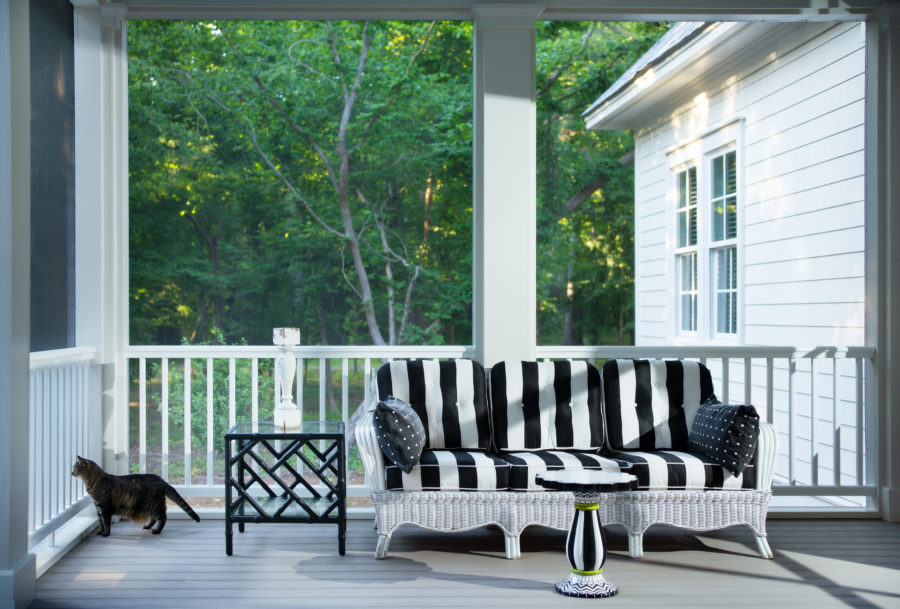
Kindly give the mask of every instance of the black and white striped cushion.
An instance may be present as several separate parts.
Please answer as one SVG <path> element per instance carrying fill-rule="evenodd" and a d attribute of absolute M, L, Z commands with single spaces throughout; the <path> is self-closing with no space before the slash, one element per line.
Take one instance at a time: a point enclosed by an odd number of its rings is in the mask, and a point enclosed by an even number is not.
<path fill-rule="evenodd" d="M 746 467 L 740 475 L 735 477 L 719 464 L 700 454 L 680 451 L 622 451 L 612 450 L 609 457 L 630 466 L 627 472 L 638 477 L 638 490 L 700 490 L 729 489 L 754 489 L 756 482 L 755 468 L 752 463 Z"/>
<path fill-rule="evenodd" d="M 591 470 L 622 471 L 621 463 L 594 453 L 580 452 L 545 451 L 502 453 L 500 457 L 510 464 L 509 484 L 512 490 L 542 491 L 547 489 L 535 483 L 535 474 L 558 470 Z"/>
<path fill-rule="evenodd" d="M 491 454 L 477 451 L 445 450 L 425 450 L 422 455 L 418 464 L 409 473 L 405 473 L 397 466 L 390 464 L 386 466 L 386 489 L 391 490 L 420 491 L 476 491 L 505 490 L 509 489 L 509 467 L 506 462 Z"/>
<path fill-rule="evenodd" d="M 604 409 L 609 446 L 614 449 L 638 449 L 643 450 L 664 449 L 687 450 L 691 424 L 698 409 L 713 393 L 712 379 L 708 369 L 700 363 L 689 361 L 629 360 L 618 359 L 607 362 L 602 369 Z"/>
<path fill-rule="evenodd" d="M 436 362 L 429 360 L 394 361 L 382 365 L 377 372 L 376 378 L 378 398 L 382 400 L 391 395 L 410 404 L 421 419 L 426 433 L 425 449 L 487 449 L 491 447 L 490 426 L 485 369 L 478 362 L 460 359 Z"/>
<path fill-rule="evenodd" d="M 492 367 L 490 380 L 495 448 L 501 451 L 569 449 L 574 450 L 596 450 L 603 444 L 603 425 L 600 401 L 600 374 L 593 365 L 584 361 L 562 361 L 544 362 L 522 361 L 503 361 Z"/>

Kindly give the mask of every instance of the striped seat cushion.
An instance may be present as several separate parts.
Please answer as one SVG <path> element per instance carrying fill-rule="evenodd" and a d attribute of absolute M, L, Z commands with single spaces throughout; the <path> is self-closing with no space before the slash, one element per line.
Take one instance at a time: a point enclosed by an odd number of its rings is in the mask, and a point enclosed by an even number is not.
<path fill-rule="evenodd" d="M 603 403 L 609 444 L 612 449 L 625 450 L 637 449 L 642 450 L 665 449 L 688 451 L 689 433 L 694 416 L 699 408 L 713 393 L 712 379 L 708 369 L 700 363 L 688 361 L 632 360 L 617 359 L 608 361 L 603 367 Z"/>
<path fill-rule="evenodd" d="M 492 412 L 495 447 L 500 451 L 545 450 L 559 449 L 589 451 L 599 449 L 603 441 L 603 425 L 601 407 L 601 389 L 599 372 L 591 363 L 583 361 L 555 361 L 551 362 L 505 361 L 492 366 L 490 379 Z"/>
<path fill-rule="evenodd" d="M 620 451 L 612 450 L 609 457 L 631 468 L 626 471 L 638 477 L 638 490 L 702 490 L 725 489 L 754 489 L 756 484 L 755 466 L 751 463 L 743 470 L 742 474 L 736 477 L 719 465 L 703 455 L 688 452 L 663 450 L 650 452 L 640 451 Z"/>
<path fill-rule="evenodd" d="M 408 473 L 404 473 L 397 465 L 390 464 L 386 466 L 386 489 L 391 490 L 420 491 L 472 491 L 507 490 L 509 486 L 509 466 L 505 461 L 493 455 L 477 451 L 447 450 L 425 450 L 422 455 L 418 464 Z"/>
<path fill-rule="evenodd" d="M 393 396 L 409 404 L 422 420 L 426 435 L 425 449 L 489 449 L 491 445 L 490 423 L 487 399 L 487 382 L 484 368 L 477 361 L 459 359 L 443 361 L 417 360 L 388 362 L 380 367 L 376 375 L 378 399 L 382 400 L 389 396 Z"/>
<path fill-rule="evenodd" d="M 544 451 L 526 452 L 502 453 L 500 457 L 510 464 L 509 483 L 512 490 L 542 491 L 547 489 L 535 483 L 535 474 L 556 470 L 596 470 L 621 471 L 621 463 L 594 453 L 580 452 Z"/>

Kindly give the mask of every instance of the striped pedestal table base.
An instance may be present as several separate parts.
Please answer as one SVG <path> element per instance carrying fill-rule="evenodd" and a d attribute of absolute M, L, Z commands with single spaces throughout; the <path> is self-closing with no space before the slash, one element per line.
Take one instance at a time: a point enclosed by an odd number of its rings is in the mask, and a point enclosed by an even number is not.
<path fill-rule="evenodd" d="M 557 582 L 555 586 L 557 592 L 569 596 L 589 598 L 608 597 L 617 594 L 618 590 L 617 586 L 605 580 L 602 574 L 590 575 L 580 575 L 573 572 L 567 579 Z"/>

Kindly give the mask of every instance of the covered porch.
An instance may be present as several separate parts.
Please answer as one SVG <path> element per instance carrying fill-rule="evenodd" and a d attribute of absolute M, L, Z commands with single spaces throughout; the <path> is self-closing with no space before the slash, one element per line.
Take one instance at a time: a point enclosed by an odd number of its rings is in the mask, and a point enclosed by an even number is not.
<path fill-rule="evenodd" d="M 221 441 L 213 432 L 212 374 L 199 411 L 209 430 L 201 447 L 166 437 L 162 447 L 147 447 L 147 365 L 214 368 L 247 361 L 256 379 L 259 363 L 275 359 L 275 347 L 228 348 L 132 347 L 128 340 L 127 116 L 125 34 L 128 18 L 289 18 L 472 19 L 475 25 L 473 241 L 473 345 L 441 348 L 297 347 L 298 373 L 306 360 L 341 374 L 341 419 L 348 421 L 368 387 L 354 385 L 352 369 L 367 374 L 384 359 L 411 357 L 474 357 L 488 366 L 503 359 L 646 357 L 692 357 L 712 364 L 727 396 L 766 405 L 764 416 L 778 427 L 782 449 L 775 489 L 777 515 L 816 517 L 769 521 L 775 561 L 757 559 L 749 531 L 737 530 L 703 535 L 649 531 L 644 561 L 628 560 L 624 535 L 611 530 L 610 578 L 630 593 L 627 602 L 657 606 L 677 595 L 685 604 L 721 606 L 722 595 L 734 593 L 734 602 L 829 606 L 890 606 L 900 601 L 894 571 L 900 504 L 900 381 L 891 366 L 900 341 L 892 304 L 900 283 L 897 271 L 900 135 L 894 109 L 900 96 L 900 7 L 894 2 L 815 3 L 735 2 L 715 10 L 687 1 L 668 4 L 666 10 L 611 2 L 475 3 L 465 0 L 434 3 L 349 1 L 322 5 L 304 1 L 243 2 L 75 1 L 76 255 L 75 348 L 30 354 L 29 46 L 28 1 L 0 0 L 0 91 L 0 242 L 3 248 L 0 293 L 0 473 L 7 504 L 0 526 L 0 606 L 104 606 L 144 599 L 146 606 L 233 604 L 355 606 L 378 590 L 378 605 L 416 605 L 436 594 L 435 607 L 489 597 L 494 605 L 548 606 L 566 601 L 553 595 L 551 584 L 565 572 L 562 532 L 532 531 L 523 541 L 524 561 L 503 561 L 499 532 L 487 530 L 446 537 L 411 529 L 398 534 L 390 561 L 372 561 L 375 537 L 362 500 L 348 535 L 347 559 L 337 557 L 331 528 L 303 527 L 287 537 L 279 527 L 250 527 L 227 560 L 214 505 L 200 524 L 172 520 L 161 539 L 176 545 L 151 548 L 141 529 L 122 524 L 109 539 L 80 541 L 89 524 L 79 524 L 90 501 L 68 475 L 73 451 L 83 451 L 113 472 L 146 471 L 148 455 L 159 456 L 173 482 L 189 498 L 221 498 L 215 457 Z M 671 347 L 544 347 L 537 345 L 535 323 L 535 207 L 534 24 L 536 19 L 675 20 L 689 19 L 867 20 L 866 167 L 866 345 L 680 349 Z M 271 403 L 254 388 L 248 404 L 239 404 L 231 380 L 229 422 L 243 416 L 264 418 Z M 55 564 L 30 553 L 42 542 L 56 549 L 76 548 Z M 828 434 L 853 455 L 846 461 L 839 450 L 827 453 L 817 418 L 831 422 Z M 306 410 L 324 412 L 324 384 L 306 398 Z M 696 573 L 710 575 L 719 594 L 702 594 Z M 164 391 L 192 400 L 190 380 Z M 817 386 L 818 372 L 833 371 L 834 387 Z M 822 521 L 817 517 L 849 514 L 868 520 Z M 350 495 L 365 499 L 366 485 L 357 478 Z M 645 586 L 650 569 L 669 585 Z M 56 535 L 66 527 L 79 529 L 67 540 Z M 224 582 L 235 589 L 221 600 Z"/>

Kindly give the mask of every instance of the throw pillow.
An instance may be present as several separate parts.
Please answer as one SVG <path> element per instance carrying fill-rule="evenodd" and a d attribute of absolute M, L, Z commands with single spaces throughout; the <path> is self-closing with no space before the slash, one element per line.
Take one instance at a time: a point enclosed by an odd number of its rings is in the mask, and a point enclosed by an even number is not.
<path fill-rule="evenodd" d="M 754 454 L 759 433 L 759 417 L 753 405 L 733 405 L 720 403 L 714 396 L 700 406 L 693 420 L 689 438 L 689 449 L 710 458 L 735 476 L 740 475 Z"/>
<path fill-rule="evenodd" d="M 425 429 L 419 416 L 409 404 L 391 396 L 377 403 L 373 416 L 376 436 L 382 450 L 387 458 L 406 473 L 410 472 L 420 459 L 425 443 Z"/>

